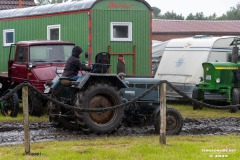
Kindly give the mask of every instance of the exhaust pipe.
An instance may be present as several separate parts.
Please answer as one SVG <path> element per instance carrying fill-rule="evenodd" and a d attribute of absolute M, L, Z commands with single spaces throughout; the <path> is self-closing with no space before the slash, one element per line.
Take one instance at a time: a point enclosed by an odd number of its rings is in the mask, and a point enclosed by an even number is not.
<path fill-rule="evenodd" d="M 239 39 L 237 38 L 235 38 L 234 42 L 235 40 L 235 42 L 232 52 L 232 63 L 237 63 L 238 61 L 238 55 L 239 47 L 237 46 L 238 42 Z"/>

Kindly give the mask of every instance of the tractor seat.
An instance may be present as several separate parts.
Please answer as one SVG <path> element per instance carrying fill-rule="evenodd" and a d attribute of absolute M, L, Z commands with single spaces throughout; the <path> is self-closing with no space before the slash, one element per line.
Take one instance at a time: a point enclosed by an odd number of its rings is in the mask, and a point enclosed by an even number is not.
<path fill-rule="evenodd" d="M 60 77 L 59 80 L 60 78 L 60 83 L 64 86 L 68 87 L 71 86 L 73 81 L 77 81 L 75 79 L 68 77 Z"/>
<path fill-rule="evenodd" d="M 107 73 L 108 69 L 110 65 L 110 54 L 106 52 L 101 52 L 97 54 L 95 58 L 95 63 L 93 65 L 92 69 L 92 73 Z"/>

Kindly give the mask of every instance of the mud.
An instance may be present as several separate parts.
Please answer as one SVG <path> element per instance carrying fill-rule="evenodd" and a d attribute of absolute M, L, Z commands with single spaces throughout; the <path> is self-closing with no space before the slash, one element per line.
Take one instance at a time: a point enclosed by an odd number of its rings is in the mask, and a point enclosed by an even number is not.
<path fill-rule="evenodd" d="M 60 129 L 54 128 L 48 121 L 43 123 L 30 123 L 30 134 L 31 142 L 35 142 L 57 140 L 69 140 L 88 139 L 92 139 L 101 137 L 122 136 L 138 136 L 155 135 L 154 127 L 150 126 L 140 127 L 123 127 L 119 128 L 117 132 L 111 135 L 84 135 L 82 131 L 71 131 Z M 200 119 L 184 118 L 184 125 L 182 131 L 179 135 L 217 135 L 236 134 L 240 134 L 240 118 L 230 118 L 208 119 Z M 24 138 L 23 123 L 5 123 L 0 125 L 0 146 L 7 145 L 11 145 L 23 143 Z"/>

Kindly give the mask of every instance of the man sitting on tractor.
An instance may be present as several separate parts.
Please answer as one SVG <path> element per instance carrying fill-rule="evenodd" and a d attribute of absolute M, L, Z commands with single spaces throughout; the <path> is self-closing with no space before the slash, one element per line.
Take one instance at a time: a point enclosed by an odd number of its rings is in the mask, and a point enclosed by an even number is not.
<path fill-rule="evenodd" d="M 78 46 L 75 46 L 72 50 L 72 54 L 68 59 L 65 66 L 64 71 L 62 76 L 67 77 L 69 77 L 76 80 L 79 78 L 78 73 L 78 71 L 83 71 L 81 70 L 87 71 L 91 71 L 91 68 L 85 66 L 85 64 L 82 64 L 79 59 L 80 57 L 81 52 L 82 54 L 82 48 Z"/>

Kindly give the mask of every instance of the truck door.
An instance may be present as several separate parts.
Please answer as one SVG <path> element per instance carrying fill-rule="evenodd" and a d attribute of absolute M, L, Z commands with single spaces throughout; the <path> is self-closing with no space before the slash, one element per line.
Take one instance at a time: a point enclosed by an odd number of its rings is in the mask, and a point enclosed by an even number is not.
<path fill-rule="evenodd" d="M 16 49 L 15 44 L 12 44 L 10 50 L 8 62 L 8 77 L 12 77 L 12 69 L 11 69 L 14 62 L 14 58 L 15 50 Z"/>
<path fill-rule="evenodd" d="M 23 80 L 24 81 L 28 79 L 28 56 L 29 58 L 28 53 L 28 46 L 18 46 L 16 52 L 15 56 L 15 60 L 11 68 L 12 72 L 12 77 L 14 82 L 19 82 L 20 84 Z"/>

